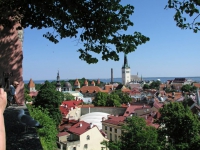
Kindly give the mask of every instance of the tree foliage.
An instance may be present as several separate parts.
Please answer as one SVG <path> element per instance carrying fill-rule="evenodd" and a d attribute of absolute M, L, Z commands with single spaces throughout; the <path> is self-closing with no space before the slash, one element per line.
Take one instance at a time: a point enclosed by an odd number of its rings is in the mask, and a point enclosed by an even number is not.
<path fill-rule="evenodd" d="M 107 102 L 107 100 L 108 94 L 103 92 L 98 92 L 95 97 L 95 99 L 91 102 L 96 106 L 106 106 Z"/>
<path fill-rule="evenodd" d="M 161 83 L 159 80 L 155 80 L 157 81 L 153 81 L 150 85 L 149 88 L 154 89 L 159 89 L 159 87 Z"/>
<path fill-rule="evenodd" d="M 64 93 L 64 100 L 74 100 L 75 98 L 72 94 L 68 93 Z"/>
<path fill-rule="evenodd" d="M 133 22 L 131 22 L 129 18 L 134 12 L 134 7 L 130 5 L 126 5 L 124 6 L 120 4 L 120 0 L 106 0 L 102 1 L 96 0 L 53 0 L 49 1 L 45 0 L 41 1 L 29 0 L 14 1 L 8 0 L 0 0 L 0 24 L 7 27 L 12 25 L 13 22 L 20 21 L 22 27 L 24 28 L 29 27 L 38 29 L 47 28 L 52 28 L 54 32 L 48 32 L 42 36 L 46 38 L 55 43 L 59 43 L 59 39 L 70 37 L 68 38 L 77 37 L 78 38 L 77 43 L 83 43 L 84 47 L 77 50 L 80 54 L 79 58 L 86 61 L 88 63 L 97 63 L 98 59 L 92 56 L 91 52 L 93 53 L 102 54 L 102 60 L 108 61 L 109 59 L 117 61 L 119 58 L 118 53 L 123 52 L 127 54 L 136 50 L 138 45 L 143 44 L 150 39 L 139 32 L 135 32 L 131 34 L 126 34 L 121 31 L 126 31 L 129 26 L 133 26 Z M 112 45 L 116 48 L 111 49 Z"/>
<path fill-rule="evenodd" d="M 182 103 L 173 102 L 175 103 L 170 103 L 166 105 L 161 109 L 160 110 L 161 116 L 157 122 L 158 123 L 163 126 L 163 127 L 159 129 L 159 136 L 160 142 L 164 150 L 164 148 L 168 149 L 181 150 L 189 150 L 187 149 L 193 150 L 200 149 L 200 138 L 199 134 L 200 132 L 200 123 L 198 118 L 197 115 L 193 114 L 189 107 L 187 106 L 184 107 Z M 168 146 L 166 148 L 166 135 L 168 138 L 167 144 Z"/>
<path fill-rule="evenodd" d="M 168 6 L 167 4 L 166 8 L 174 9 L 175 11 L 174 19 L 176 23 L 176 25 L 182 29 L 191 29 L 196 33 L 200 30 L 199 25 L 200 27 L 200 22 L 198 17 L 200 16 L 199 7 L 200 9 L 200 1 L 198 0 L 183 0 L 185 1 L 179 0 L 168 0 Z"/>
<path fill-rule="evenodd" d="M 58 126 L 59 122 L 60 124 L 61 118 L 61 114 L 59 108 L 59 107 L 62 102 L 64 98 L 64 96 L 62 92 L 56 91 L 55 86 L 54 86 L 47 81 L 45 81 L 45 84 L 41 87 L 39 92 L 36 98 L 35 99 L 34 106 L 39 107 L 39 106 L 48 110 L 49 112 L 50 117 L 52 117 Z"/>
<path fill-rule="evenodd" d="M 145 120 L 142 118 L 136 116 L 132 116 L 134 117 L 127 118 L 126 122 L 122 127 L 122 133 L 120 139 L 120 141 L 113 142 L 109 142 L 109 144 L 106 144 L 104 141 L 104 146 L 105 144 L 107 145 L 109 149 L 114 150 L 114 149 L 125 150 L 158 150 L 159 148 L 157 139 L 158 141 L 158 136 L 156 128 L 149 126 L 147 126 Z"/>
<path fill-rule="evenodd" d="M 44 150 L 55 150 L 57 148 L 56 143 L 56 134 L 57 136 L 56 124 L 53 119 L 49 117 L 49 111 L 46 109 L 42 109 L 44 108 L 38 107 L 37 108 L 30 106 L 32 105 L 27 105 L 30 115 L 42 125 L 42 128 L 37 129 L 38 136 L 40 137 L 41 144 Z"/>
<path fill-rule="evenodd" d="M 144 84 L 143 86 L 143 90 L 149 89 L 150 88 L 148 84 Z"/>
<path fill-rule="evenodd" d="M 120 90 L 115 90 L 115 91 L 111 93 L 113 94 L 117 94 L 118 95 L 120 99 L 120 103 L 123 104 L 124 103 L 125 104 L 130 103 L 132 99 L 131 98 L 128 93 L 125 93 Z"/>
<path fill-rule="evenodd" d="M 126 104 L 131 101 L 131 99 L 127 93 L 124 93 L 118 90 L 116 91 L 115 91 L 109 94 L 107 93 L 102 92 L 98 92 L 95 97 L 95 98 L 92 103 L 96 106 L 114 106 L 118 107 L 122 105 L 121 104 L 125 103 Z"/>
<path fill-rule="evenodd" d="M 194 86 L 187 84 L 185 86 L 184 84 L 181 88 L 181 91 L 188 92 L 192 92 L 196 91 L 197 88 Z"/>

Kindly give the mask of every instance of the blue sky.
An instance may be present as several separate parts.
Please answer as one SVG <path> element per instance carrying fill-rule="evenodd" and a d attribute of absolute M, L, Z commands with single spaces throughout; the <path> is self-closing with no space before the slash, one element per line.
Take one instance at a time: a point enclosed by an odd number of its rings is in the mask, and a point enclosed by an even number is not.
<path fill-rule="evenodd" d="M 122 0 L 123 5 L 129 3 L 135 7 L 135 12 L 130 18 L 134 25 L 128 29 L 127 33 L 131 35 L 135 31 L 139 31 L 144 35 L 150 37 L 150 41 L 143 45 L 139 46 L 135 52 L 128 54 L 128 61 L 131 68 L 131 74 L 139 74 L 139 76 L 148 77 L 179 77 L 200 76 L 199 63 L 199 55 L 200 57 L 199 45 L 200 33 L 196 34 L 189 30 L 182 30 L 177 27 L 173 19 L 174 11 L 172 10 L 165 10 L 164 8 L 167 3 L 167 0 L 163 1 L 154 0 L 148 1 L 149 0 L 132 1 Z M 89 79 L 110 78 L 110 71 L 113 67 L 114 77 L 121 77 L 121 69 L 123 62 L 123 54 L 119 53 L 120 59 L 118 62 L 114 61 L 104 61 L 100 59 L 97 64 L 89 64 L 79 59 L 79 53 L 76 51 L 83 45 L 79 44 L 77 46 L 77 40 L 68 38 L 61 40 L 57 45 L 50 42 L 42 36 L 48 29 L 39 30 L 26 28 L 24 32 L 23 55 L 24 53 L 23 66 L 23 74 L 24 80 L 28 80 L 31 78 L 34 80 L 42 80 L 46 79 L 49 80 L 56 79 L 58 69 L 59 70 L 61 79 L 72 79 L 85 77 Z M 102 56 L 94 55 L 98 58 Z"/>

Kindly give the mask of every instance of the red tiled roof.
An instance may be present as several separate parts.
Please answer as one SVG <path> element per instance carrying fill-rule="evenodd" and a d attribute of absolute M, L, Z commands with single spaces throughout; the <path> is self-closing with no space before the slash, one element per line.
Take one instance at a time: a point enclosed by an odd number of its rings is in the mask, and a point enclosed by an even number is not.
<path fill-rule="evenodd" d="M 121 91 L 125 93 L 128 93 L 132 90 L 128 89 L 122 89 Z"/>
<path fill-rule="evenodd" d="M 80 84 L 78 79 L 77 78 L 74 84 L 75 86 L 79 86 Z"/>
<path fill-rule="evenodd" d="M 155 99 L 153 106 L 157 109 L 159 109 L 163 107 L 163 103 L 160 103 L 156 100 Z"/>
<path fill-rule="evenodd" d="M 153 116 L 147 116 L 146 120 L 145 118 L 146 123 L 148 126 L 152 126 L 156 128 L 157 128 L 161 125 L 158 124 L 154 124 L 153 122 L 154 120 Z"/>
<path fill-rule="evenodd" d="M 105 90 L 110 91 L 118 86 L 110 85 L 106 85 L 104 86 Z"/>
<path fill-rule="evenodd" d="M 126 117 L 124 116 L 117 116 L 119 117 L 115 116 L 109 116 L 107 120 L 103 121 L 101 122 L 103 122 L 115 125 L 120 125 L 120 124 L 124 122 L 122 121 L 124 121 Z"/>
<path fill-rule="evenodd" d="M 31 88 L 35 87 L 35 85 L 32 79 L 31 78 L 28 84 L 28 87 Z"/>
<path fill-rule="evenodd" d="M 180 99 L 182 97 L 182 93 L 180 92 L 175 92 L 174 98 L 173 99 L 172 93 L 166 95 L 168 96 L 167 100 L 174 101 Z"/>
<path fill-rule="evenodd" d="M 70 135 L 68 132 L 59 132 L 61 133 L 57 134 L 57 137 L 59 137 L 67 135 L 67 136 Z"/>
<path fill-rule="evenodd" d="M 127 108 L 123 116 L 126 116 L 124 117 L 131 116 L 129 115 L 135 112 L 135 110 L 145 109 L 152 108 L 150 106 L 146 105 L 145 106 L 140 104 L 141 105 L 131 105 L 128 107 Z"/>
<path fill-rule="evenodd" d="M 67 115 L 69 111 L 69 109 L 70 111 L 72 107 L 73 109 L 77 106 L 81 104 L 83 101 L 81 100 L 75 101 L 77 100 L 72 100 L 74 101 L 63 101 L 60 107 L 60 109 L 61 113 Z"/>
<path fill-rule="evenodd" d="M 90 126 L 90 124 L 83 121 L 81 121 L 79 122 L 67 130 L 70 131 L 68 132 L 78 135 L 80 135 L 91 129 Z M 92 129 L 94 127 L 97 127 L 93 125 Z M 82 126 L 80 126 L 81 123 Z"/>
<path fill-rule="evenodd" d="M 82 93 L 92 93 L 96 92 L 96 93 L 100 92 L 104 92 L 103 91 L 100 87 L 96 86 L 83 86 L 78 90 Z"/>
<path fill-rule="evenodd" d="M 193 83 L 193 87 L 194 86 L 198 88 L 200 88 L 200 83 Z"/>

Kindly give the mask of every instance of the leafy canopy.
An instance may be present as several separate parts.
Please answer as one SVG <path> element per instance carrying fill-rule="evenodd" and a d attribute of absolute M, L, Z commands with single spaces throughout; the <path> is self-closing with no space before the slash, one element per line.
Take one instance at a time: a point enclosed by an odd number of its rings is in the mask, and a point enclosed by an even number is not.
<path fill-rule="evenodd" d="M 6 27 L 10 26 L 11 28 L 14 22 L 20 22 L 22 26 L 18 29 L 29 27 L 39 29 L 45 28 L 49 28 L 53 29 L 53 32 L 48 32 L 42 36 L 55 43 L 59 43 L 59 39 L 76 37 L 78 39 L 77 43 L 83 43 L 84 47 L 77 50 L 80 54 L 79 58 L 86 61 L 88 63 L 97 63 L 99 59 L 92 57 L 92 53 L 102 54 L 102 60 L 108 61 L 109 59 L 113 60 L 118 61 L 119 59 L 118 53 L 123 52 L 127 54 L 136 50 L 137 46 L 149 41 L 149 38 L 143 35 L 139 32 L 135 32 L 131 34 L 125 34 L 122 32 L 127 30 L 129 26 L 133 26 L 133 22 L 131 22 L 129 18 L 134 12 L 134 7 L 130 5 L 122 6 L 120 3 L 121 0 L 53 0 L 49 1 L 45 0 L 40 1 L 32 0 L 22 0 L 18 1 L 6 0 L 0 0 L 0 25 L 6 26 Z"/>
<path fill-rule="evenodd" d="M 42 128 L 37 129 L 37 132 L 40 138 L 41 144 L 44 150 L 55 150 L 57 148 L 56 143 L 56 134 L 57 136 L 56 124 L 53 119 L 49 117 L 49 113 L 48 110 L 44 109 L 40 107 L 35 108 L 30 105 L 27 105 L 30 114 L 35 120 L 39 121 L 42 126 Z"/>
<path fill-rule="evenodd" d="M 195 92 L 197 88 L 194 86 L 187 84 L 185 86 L 184 84 L 181 88 L 181 91 L 188 92 Z"/>
<path fill-rule="evenodd" d="M 45 81 L 45 84 L 41 87 L 39 92 L 36 98 L 35 99 L 34 106 L 39 107 L 41 107 L 48 110 L 49 112 L 50 117 L 53 118 L 57 125 L 60 123 L 62 115 L 61 117 L 61 115 L 59 107 L 62 102 L 64 98 L 64 96 L 62 92 L 56 91 L 55 86 L 47 81 Z"/>
<path fill-rule="evenodd" d="M 167 4 L 166 8 L 174 9 L 175 11 L 174 19 L 176 23 L 176 25 L 182 29 L 191 29 L 196 33 L 200 30 L 199 25 L 200 27 L 200 22 L 199 18 L 200 14 L 199 9 L 200 4 L 200 0 L 168 0 L 168 6 Z"/>
<path fill-rule="evenodd" d="M 156 128 L 149 126 L 147 126 L 145 121 L 144 118 L 136 117 L 138 116 L 132 116 L 134 117 L 127 118 L 126 122 L 122 127 L 122 131 L 120 139 L 120 141 L 116 141 L 107 143 L 105 141 L 101 143 L 105 145 L 110 149 L 113 150 L 136 150 L 158 150 L 159 148 L 158 140 L 158 136 Z"/>
<path fill-rule="evenodd" d="M 166 135 L 168 138 L 168 148 L 171 149 L 182 150 L 186 150 L 190 149 L 191 150 L 200 149 L 200 135 L 199 137 L 200 129 L 200 123 L 198 118 L 197 115 L 193 114 L 189 107 L 186 105 L 185 107 L 182 103 L 174 102 L 175 103 L 170 103 L 166 105 L 161 109 L 159 110 L 161 114 L 161 116 L 157 122 L 158 123 L 164 126 L 158 130 L 160 142 L 163 147 L 165 147 L 166 141 Z"/>

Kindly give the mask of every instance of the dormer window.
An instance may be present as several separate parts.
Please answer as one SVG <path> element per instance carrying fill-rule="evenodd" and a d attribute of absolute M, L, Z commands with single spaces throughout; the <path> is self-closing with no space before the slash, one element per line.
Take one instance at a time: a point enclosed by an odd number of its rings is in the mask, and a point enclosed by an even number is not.
<path fill-rule="evenodd" d="M 90 136 L 88 134 L 86 138 L 88 140 L 90 140 Z"/>

